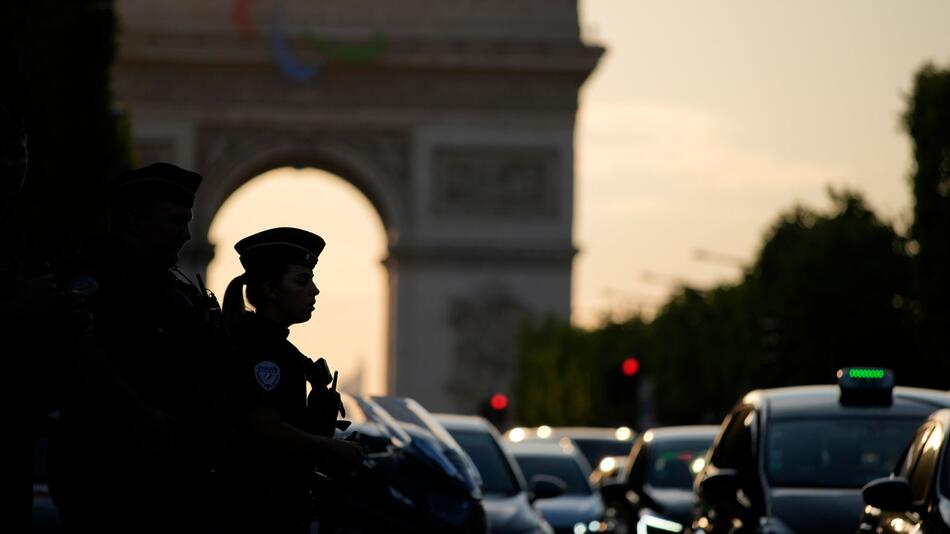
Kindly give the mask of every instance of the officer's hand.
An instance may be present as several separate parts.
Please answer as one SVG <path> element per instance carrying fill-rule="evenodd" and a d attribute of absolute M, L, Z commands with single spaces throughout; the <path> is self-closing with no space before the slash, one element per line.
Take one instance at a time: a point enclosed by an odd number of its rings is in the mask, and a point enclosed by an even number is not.
<path fill-rule="evenodd" d="M 332 474 L 337 477 L 350 475 L 362 464 L 364 457 L 363 447 L 358 442 L 332 439 L 331 454 L 334 458 L 329 458 L 327 463 L 332 467 Z"/>

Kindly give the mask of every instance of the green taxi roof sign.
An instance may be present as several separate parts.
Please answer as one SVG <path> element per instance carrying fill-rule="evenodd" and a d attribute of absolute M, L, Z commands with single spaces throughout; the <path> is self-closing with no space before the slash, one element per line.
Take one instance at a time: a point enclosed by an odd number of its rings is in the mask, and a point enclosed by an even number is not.
<path fill-rule="evenodd" d="M 879 367 L 849 367 L 837 370 L 837 381 L 841 393 L 840 400 L 841 404 L 858 405 L 886 405 L 892 403 L 892 391 L 895 384 L 894 375 L 890 369 Z"/>
<path fill-rule="evenodd" d="M 852 368 L 848 370 L 848 377 L 854 379 L 875 379 L 880 380 L 884 378 L 887 370 L 879 368 Z"/>

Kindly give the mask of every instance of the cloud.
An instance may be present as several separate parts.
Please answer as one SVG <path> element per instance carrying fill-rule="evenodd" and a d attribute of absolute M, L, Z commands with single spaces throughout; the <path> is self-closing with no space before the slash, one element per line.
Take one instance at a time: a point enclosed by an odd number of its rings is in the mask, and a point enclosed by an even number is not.
<path fill-rule="evenodd" d="M 734 141 L 736 125 L 725 117 L 689 109 L 647 104 L 614 103 L 584 105 L 579 116 L 578 152 L 579 178 L 604 185 L 596 189 L 616 199 L 617 190 L 638 196 L 662 189 L 666 192 L 728 192 L 774 190 L 798 190 L 823 186 L 830 182 L 839 182 L 849 169 L 803 161 L 788 161 L 773 153 L 767 153 L 739 145 Z"/>
<path fill-rule="evenodd" d="M 659 290 L 642 281 L 639 273 L 647 270 L 687 279 L 693 284 L 708 285 L 736 277 L 739 272 L 697 262 L 691 252 L 698 247 L 753 258 L 763 232 L 779 213 L 801 200 L 813 206 L 825 199 L 826 184 L 839 184 L 856 172 L 852 169 L 793 158 L 789 149 L 784 154 L 779 146 L 768 152 L 738 142 L 740 125 L 723 115 L 652 104 L 585 104 L 578 117 L 577 150 L 577 240 L 582 251 L 575 266 L 575 319 L 589 322 L 598 316 L 593 310 L 617 310 L 620 303 L 597 292 L 607 286 L 640 293 Z"/>

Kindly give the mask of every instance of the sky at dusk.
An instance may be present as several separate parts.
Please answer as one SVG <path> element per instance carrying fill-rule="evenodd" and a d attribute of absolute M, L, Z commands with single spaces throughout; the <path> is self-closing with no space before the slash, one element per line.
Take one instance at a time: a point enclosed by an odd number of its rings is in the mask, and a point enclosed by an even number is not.
<path fill-rule="evenodd" d="M 915 71 L 927 61 L 950 66 L 950 3 L 943 0 L 887 1 L 851 0 L 790 2 L 731 0 L 714 2 L 674 1 L 586 0 L 579 5 L 584 40 L 608 48 L 598 68 L 581 91 L 576 134 L 574 242 L 580 250 L 573 267 L 573 320 L 591 327 L 606 313 L 623 314 L 639 309 L 650 313 L 668 295 L 676 280 L 702 286 L 738 279 L 740 267 L 695 259 L 695 250 L 704 249 L 751 262 L 766 231 L 781 212 L 799 203 L 821 208 L 827 205 L 827 186 L 852 188 L 864 193 L 878 214 L 902 227 L 910 221 L 911 144 L 899 124 Z M 231 245 L 243 236 L 271 226 L 296 224 L 325 236 L 328 243 L 315 277 L 321 292 L 313 321 L 292 329 L 293 340 L 311 357 L 327 356 L 351 390 L 382 393 L 386 278 L 381 263 L 386 249 L 382 223 L 369 202 L 344 180 L 320 171 L 282 169 L 252 181 L 230 198 L 214 221 L 211 238 L 220 248 L 209 269 L 209 286 L 221 296 L 228 281 L 241 271 Z"/>
<path fill-rule="evenodd" d="M 574 319 L 588 325 L 609 308 L 619 312 L 641 306 L 647 311 L 662 302 L 675 278 L 700 285 L 736 279 L 740 271 L 736 267 L 695 260 L 694 250 L 704 249 L 752 260 L 776 215 L 798 202 L 817 207 L 827 206 L 826 187 L 851 187 L 864 193 L 879 215 L 906 225 L 912 206 L 908 178 L 912 167 L 911 144 L 898 125 L 915 71 L 927 60 L 950 65 L 950 3 L 943 1 L 725 1 L 721 2 L 589 0 L 580 5 L 585 38 L 605 44 L 608 53 L 582 91 L 576 138 L 575 240 L 581 249 L 574 271 Z"/>

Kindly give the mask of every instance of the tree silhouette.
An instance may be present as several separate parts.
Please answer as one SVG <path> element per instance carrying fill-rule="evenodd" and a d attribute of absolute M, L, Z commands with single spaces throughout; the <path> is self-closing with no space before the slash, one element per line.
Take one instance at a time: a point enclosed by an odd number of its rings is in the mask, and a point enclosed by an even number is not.
<path fill-rule="evenodd" d="M 28 132 L 30 157 L 27 184 L 20 204 L 23 223 L 51 259 L 70 254 L 86 236 L 102 224 L 103 202 L 100 186 L 128 165 L 128 144 L 121 119 L 111 106 L 109 70 L 114 57 L 116 20 L 111 0 L 8 0 L 0 8 L 0 31 L 4 53 L 4 82 L 0 91 L 0 99 L 23 117 Z"/>
<path fill-rule="evenodd" d="M 917 252 L 914 258 L 916 299 L 919 303 L 919 337 L 922 354 L 921 371 L 929 376 L 933 385 L 946 388 L 950 383 L 947 377 L 950 370 L 950 69 L 939 69 L 929 63 L 918 72 L 904 119 L 905 126 L 913 141 L 916 166 L 912 179 L 914 198 L 914 221 L 911 229 L 912 251 Z"/>

